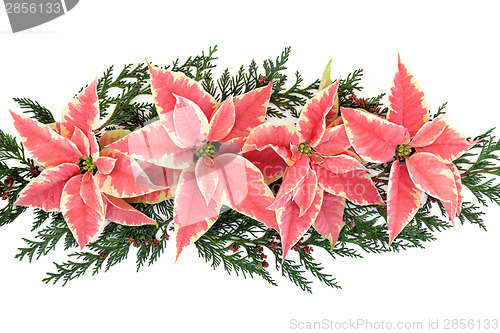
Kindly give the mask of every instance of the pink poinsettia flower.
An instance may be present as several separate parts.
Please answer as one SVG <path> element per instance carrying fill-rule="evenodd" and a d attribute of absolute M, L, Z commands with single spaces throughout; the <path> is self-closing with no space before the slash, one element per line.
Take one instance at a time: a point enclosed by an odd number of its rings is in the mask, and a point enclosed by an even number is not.
<path fill-rule="evenodd" d="M 248 137 L 244 151 L 261 151 L 272 149 L 277 159 L 283 159 L 287 165 L 278 194 L 269 209 L 276 210 L 276 214 L 283 248 L 283 260 L 290 248 L 301 238 L 311 225 L 331 242 L 332 246 L 338 238 L 342 226 L 345 198 L 357 204 L 384 204 L 370 177 L 362 163 L 347 153 L 351 146 L 341 121 L 334 121 L 327 127 L 327 118 L 337 119 L 335 107 L 339 79 L 336 83 L 328 85 L 313 98 L 306 103 L 300 115 L 295 129 L 288 125 L 263 124 L 255 128 Z"/>
<path fill-rule="evenodd" d="M 132 207 L 120 198 L 143 195 L 161 187 L 150 183 L 148 178 L 141 175 L 142 170 L 136 162 L 124 155 L 106 148 L 99 153 L 99 146 L 92 129 L 97 128 L 100 112 L 95 80 L 81 94 L 68 103 L 63 112 L 61 122 L 49 125 L 42 124 L 33 119 L 16 114 L 11 111 L 15 127 L 27 151 L 44 170 L 20 192 L 16 205 L 36 207 L 49 212 L 62 212 L 67 224 L 81 248 L 98 235 L 105 225 L 105 219 L 124 225 L 135 226 L 149 224 L 156 224 L 156 222 Z M 113 140 L 111 135 L 104 134 L 100 141 L 109 143 Z"/>
<path fill-rule="evenodd" d="M 469 142 L 457 131 L 446 124 L 444 115 L 431 121 L 423 91 L 414 77 L 401 61 L 398 55 L 398 68 L 391 86 L 389 98 L 389 109 L 386 120 L 359 109 L 341 109 L 349 139 L 357 153 L 366 160 L 376 163 L 386 163 L 396 157 L 390 171 L 388 187 L 388 210 L 387 215 L 390 243 L 412 219 L 420 206 L 422 192 L 439 199 L 445 208 L 452 222 L 460 213 L 462 196 L 460 175 L 453 161 L 467 151 L 474 143 Z"/>
<path fill-rule="evenodd" d="M 239 153 L 239 146 L 233 143 L 245 139 L 253 128 L 264 121 L 268 103 L 271 94 L 272 84 L 259 88 L 240 96 L 232 97 L 220 104 L 195 81 L 182 74 L 160 69 L 149 64 L 152 91 L 160 119 L 114 143 L 110 147 L 138 160 L 156 165 L 158 173 L 145 169 L 146 174 L 159 176 L 162 172 L 169 173 L 166 177 L 174 189 L 174 211 L 173 218 L 176 235 L 177 258 L 183 250 L 204 234 L 216 222 L 223 204 L 264 223 L 268 226 L 277 229 L 275 215 L 266 209 L 272 202 L 274 198 L 271 190 L 267 187 L 259 170 Z"/>

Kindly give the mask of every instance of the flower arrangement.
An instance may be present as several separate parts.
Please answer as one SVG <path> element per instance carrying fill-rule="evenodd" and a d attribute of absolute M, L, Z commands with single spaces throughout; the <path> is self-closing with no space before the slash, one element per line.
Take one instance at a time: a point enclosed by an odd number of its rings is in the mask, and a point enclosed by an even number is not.
<path fill-rule="evenodd" d="M 177 260 L 186 247 L 195 246 L 200 255 L 215 268 L 221 265 L 230 273 L 261 277 L 272 284 L 277 284 L 269 271 L 270 261 L 297 286 L 310 293 L 312 283 L 303 273 L 308 272 L 328 286 L 340 287 L 337 281 L 314 258 L 314 250 L 321 249 L 333 256 L 361 257 L 360 251 L 380 253 L 418 247 L 435 239 L 432 233 L 450 228 L 456 221 L 474 223 L 485 230 L 480 206 L 490 201 L 500 204 L 500 191 L 493 178 L 500 175 L 498 165 L 500 145 L 491 131 L 470 140 L 447 124 L 443 106 L 435 112 L 429 111 L 424 94 L 415 78 L 398 57 L 396 72 L 389 90 L 387 108 L 382 105 L 383 94 L 369 98 L 360 98 L 362 69 L 332 81 L 330 62 L 320 79 L 304 87 L 298 71 L 292 87 L 286 88 L 288 77 L 283 73 L 291 50 L 287 48 L 275 61 L 266 59 L 261 70 L 254 61 L 233 76 L 226 70 L 218 80 L 212 77 L 215 46 L 206 53 L 161 68 L 150 63 L 127 66 L 116 76 L 112 67 L 85 87 L 63 110 L 61 120 L 56 122 L 49 110 L 27 98 L 15 98 L 27 116 L 10 111 L 20 140 L 0 131 L 0 191 L 7 204 L 0 212 L 0 226 L 11 223 L 29 207 L 34 207 L 33 231 L 38 232 L 34 240 L 25 239 L 26 247 L 20 248 L 16 258 L 31 260 L 46 255 L 63 241 L 65 250 L 75 249 L 69 261 L 59 264 L 42 281 L 64 284 L 90 270 L 94 273 L 109 269 L 126 258 L 131 248 L 136 247 L 137 268 L 156 262 L 173 233 Z M 463 201 L 462 188 L 468 187 L 478 203 Z M 266 118 L 287 118 L 296 119 L 294 127 L 286 122 L 267 122 Z M 111 95 L 111 89 L 119 89 L 119 94 Z"/>

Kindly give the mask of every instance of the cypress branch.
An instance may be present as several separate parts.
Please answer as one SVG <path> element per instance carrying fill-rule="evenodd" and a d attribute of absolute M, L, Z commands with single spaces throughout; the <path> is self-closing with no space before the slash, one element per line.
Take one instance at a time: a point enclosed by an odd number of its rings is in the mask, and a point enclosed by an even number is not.
<path fill-rule="evenodd" d="M 442 205 L 427 199 L 414 218 L 389 247 L 385 210 L 378 206 L 360 206 L 347 202 L 344 215 L 344 226 L 334 247 L 312 227 L 292 249 L 296 252 L 295 259 L 281 260 L 282 250 L 278 233 L 263 224 L 237 212 L 229 210 L 221 214 L 217 222 L 195 243 L 199 256 L 213 267 L 244 278 L 257 276 L 272 285 L 278 285 L 270 272 L 270 265 L 303 291 L 312 292 L 312 278 L 330 287 L 341 288 L 335 278 L 324 270 L 324 264 L 315 260 L 314 251 L 326 251 L 333 260 L 340 257 L 362 258 L 363 253 L 384 253 L 424 247 L 425 243 L 435 240 L 435 234 L 451 228 L 448 218 L 436 215 L 435 210 L 444 211 Z M 129 257 L 131 247 L 136 247 L 135 258 L 137 270 L 160 259 L 172 234 L 173 199 L 153 205 L 133 204 L 134 207 L 158 222 L 158 226 L 128 227 L 112 223 L 108 225 L 98 239 L 81 251 L 77 250 L 77 244 L 60 213 L 47 213 L 36 208 L 32 226 L 35 236 L 33 240 L 24 239 L 25 244 L 16 255 L 17 259 L 31 261 L 47 255 L 61 243 L 64 249 L 72 251 L 64 263 L 55 263 L 55 271 L 48 273 L 43 282 L 64 284 L 87 273 L 96 274 L 107 271 Z M 227 68 L 219 78 L 212 77 L 212 70 L 215 66 L 217 45 L 207 51 L 182 61 L 178 59 L 163 68 L 180 72 L 200 82 L 204 88 L 220 102 L 232 96 L 242 94 L 273 81 L 273 90 L 267 116 L 281 118 L 291 115 L 297 118 L 304 103 L 318 91 L 319 80 L 304 84 L 301 74 L 295 71 L 293 78 L 288 78 L 287 65 L 291 50 L 288 46 L 276 59 L 266 59 L 260 68 L 254 60 L 247 66 L 242 65 L 234 75 Z M 99 135 L 104 130 L 123 128 L 133 130 L 144 126 L 158 116 L 153 103 L 138 102 L 138 96 L 152 94 L 148 85 L 149 72 L 146 64 L 129 64 L 118 70 L 111 65 L 98 80 L 97 88 L 104 125 L 95 132 Z M 500 144 L 491 130 L 476 138 L 480 141 L 467 153 L 454 162 L 462 174 L 463 185 L 471 189 L 479 204 L 463 202 L 460 223 L 472 223 L 485 230 L 481 207 L 492 202 L 500 205 L 500 192 L 498 184 Z M 6 204 L 0 211 L 0 226 L 13 222 L 26 208 L 13 205 L 19 193 L 36 173 L 36 164 L 26 157 L 23 147 L 11 136 L 0 131 L 0 179 L 9 181 L 0 183 L 0 192 L 9 194 Z M 384 94 L 363 98 L 355 96 L 362 93 L 361 81 L 363 72 L 360 68 L 339 82 L 339 104 L 344 107 L 357 107 L 384 116 L 388 110 L 380 105 Z M 54 122 L 52 114 L 37 102 L 26 98 L 15 98 L 23 111 L 44 124 Z M 373 179 L 380 192 L 384 195 L 390 168 L 389 164 L 366 164 L 376 175 Z M 444 114 L 445 102 L 432 117 Z"/>

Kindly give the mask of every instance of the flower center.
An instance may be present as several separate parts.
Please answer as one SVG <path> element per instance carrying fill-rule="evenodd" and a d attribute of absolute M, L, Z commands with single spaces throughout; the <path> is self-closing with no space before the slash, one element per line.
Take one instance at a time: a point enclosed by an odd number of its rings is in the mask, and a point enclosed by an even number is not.
<path fill-rule="evenodd" d="M 97 165 L 93 163 L 92 158 L 90 157 L 82 157 L 79 164 L 82 171 L 82 172 L 86 172 L 89 171 L 94 172 L 96 169 L 97 171 Z"/>
<path fill-rule="evenodd" d="M 407 158 L 411 155 L 412 151 L 412 149 L 410 145 L 406 144 L 402 144 L 402 145 L 397 146 L 396 151 L 396 156 L 399 158 Z"/>
<path fill-rule="evenodd" d="M 312 149 L 308 142 L 303 142 L 298 145 L 298 152 L 303 155 L 307 155 L 307 156 L 311 155 Z"/>
<path fill-rule="evenodd" d="M 209 143 L 211 142 L 207 142 L 205 145 L 200 148 L 195 150 L 194 152 L 196 157 L 205 157 L 209 156 L 211 157 L 216 151 L 215 147 L 214 147 Z"/>

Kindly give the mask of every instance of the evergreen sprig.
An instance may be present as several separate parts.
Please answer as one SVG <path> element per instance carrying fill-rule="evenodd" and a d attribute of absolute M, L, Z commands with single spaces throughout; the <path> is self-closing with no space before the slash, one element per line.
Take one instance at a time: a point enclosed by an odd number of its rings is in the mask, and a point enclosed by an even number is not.
<path fill-rule="evenodd" d="M 469 188 L 481 205 L 487 206 L 489 202 L 493 202 L 500 206 L 500 188 L 498 180 L 500 176 L 500 142 L 493 134 L 493 128 L 481 136 L 475 138 L 477 143 L 465 154 L 454 162 L 462 172 L 462 183 Z"/>
<path fill-rule="evenodd" d="M 40 105 L 39 103 L 28 98 L 13 98 L 14 101 L 17 102 L 23 111 L 23 113 L 27 114 L 42 123 L 47 124 L 55 122 L 54 118 L 51 112 L 46 108 Z"/>
<path fill-rule="evenodd" d="M 272 285 L 278 285 L 270 270 L 271 266 L 304 291 L 312 292 L 312 278 L 334 288 L 341 288 L 335 278 L 325 270 L 323 264 L 316 261 L 314 253 L 324 250 L 333 260 L 340 257 L 361 258 L 364 253 L 397 252 L 411 248 L 422 248 L 428 242 L 435 240 L 435 233 L 451 228 L 442 205 L 428 197 L 413 219 L 389 246 L 385 208 L 378 206 L 360 206 L 347 202 L 344 215 L 344 226 L 334 247 L 313 228 L 309 229 L 301 240 L 294 246 L 287 260 L 281 261 L 282 250 L 278 233 L 259 222 L 232 210 L 221 213 L 217 222 L 195 243 L 199 256 L 216 269 L 221 268 L 230 274 L 246 277 L 258 276 Z M 47 283 L 66 283 L 88 273 L 93 275 L 108 270 L 135 253 L 136 270 L 159 261 L 174 230 L 172 223 L 173 199 L 153 205 L 133 204 L 134 207 L 158 222 L 158 226 L 127 227 L 113 223 L 109 224 L 95 242 L 88 244 L 84 250 L 78 250 L 78 246 L 60 213 L 48 213 L 36 208 L 31 231 L 36 234 L 32 240 L 23 238 L 25 244 L 16 255 L 16 259 L 32 261 L 48 254 L 61 244 L 64 250 L 72 251 L 65 262 L 55 264 L 55 271 L 47 274 L 43 281 Z M 287 47 L 277 58 L 265 60 L 261 68 L 254 60 L 246 67 L 242 65 L 234 76 L 227 68 L 218 79 L 212 76 L 217 49 L 216 45 L 205 52 L 182 61 L 178 59 L 163 68 L 181 72 L 197 81 L 220 102 L 232 96 L 239 95 L 273 82 L 273 90 L 267 116 L 281 118 L 291 115 L 297 118 L 304 103 L 318 91 L 319 80 L 304 85 L 301 74 L 297 71 L 291 81 L 287 76 L 287 65 L 291 49 Z M 132 130 L 144 126 L 158 116 L 154 104 L 138 101 L 140 96 L 151 94 L 148 82 L 149 77 L 147 64 L 128 64 L 118 71 L 111 65 L 96 82 L 104 126 L 95 131 L 98 135 L 105 129 L 125 128 Z M 498 184 L 500 144 L 491 130 L 477 138 L 474 147 L 455 162 L 462 175 L 462 181 L 474 194 L 478 204 L 464 201 L 459 219 L 463 223 L 473 223 L 486 230 L 481 207 L 491 202 L 500 204 L 500 192 Z M 21 144 L 13 137 L 0 131 L 0 180 L 0 191 L 9 198 L 0 212 L 0 226 L 13 222 L 26 208 L 13 205 L 19 193 L 39 171 L 33 161 L 27 158 Z M 363 72 L 360 68 L 339 81 L 339 106 L 361 108 L 384 117 L 388 110 L 380 105 L 384 94 L 360 99 L 355 95 L 362 93 L 361 81 Z M 51 112 L 37 102 L 27 98 L 15 98 L 23 111 L 44 124 L 55 122 Z M 373 180 L 380 192 L 385 194 L 390 164 L 368 165 L 374 174 Z M 431 117 L 443 114 L 446 102 Z"/>

